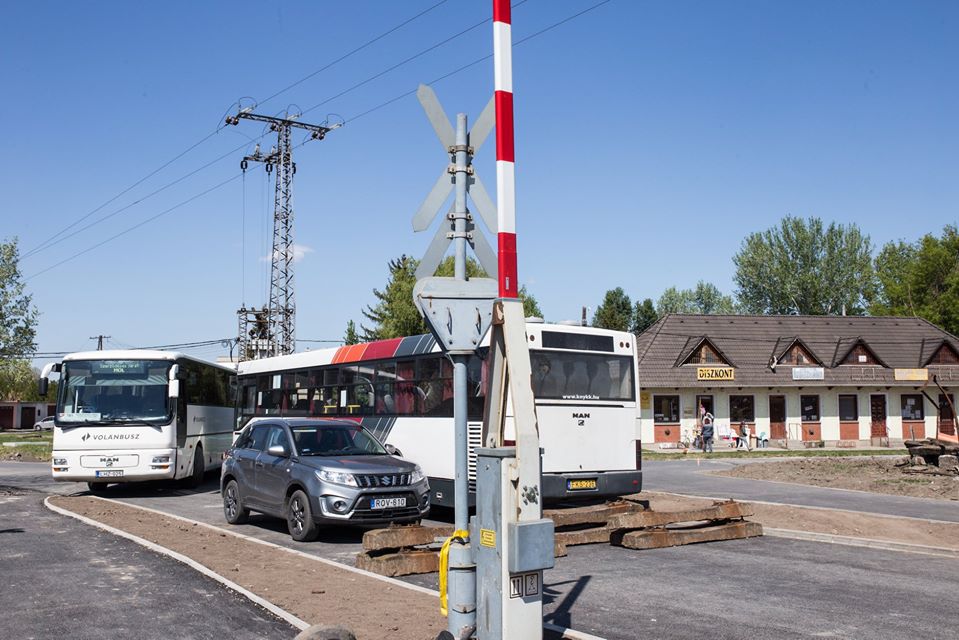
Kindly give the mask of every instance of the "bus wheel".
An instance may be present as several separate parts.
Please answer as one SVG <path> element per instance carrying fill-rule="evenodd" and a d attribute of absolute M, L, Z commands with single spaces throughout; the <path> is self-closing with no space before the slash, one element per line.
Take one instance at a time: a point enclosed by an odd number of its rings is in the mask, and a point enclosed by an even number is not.
<path fill-rule="evenodd" d="M 194 489 L 199 488 L 203 481 L 205 472 L 202 445 L 197 445 L 194 455 L 192 473 L 189 479 L 188 484 L 189 487 Z"/>
<path fill-rule="evenodd" d="M 105 494 L 108 484 L 101 482 L 88 482 L 88 489 L 91 494 L 97 495 L 101 495 Z"/>
<path fill-rule="evenodd" d="M 291 536 L 295 541 L 306 542 L 315 540 L 318 536 L 318 528 L 312 517 L 312 512 L 308 496 L 301 490 L 297 490 L 291 496 L 287 505 L 287 518 L 288 530 Z"/>
<path fill-rule="evenodd" d="M 243 507 L 240 498 L 237 480 L 231 479 L 228 483 L 223 491 L 223 501 L 224 515 L 227 522 L 231 524 L 243 524 L 247 522 L 249 517 L 249 510 Z"/>

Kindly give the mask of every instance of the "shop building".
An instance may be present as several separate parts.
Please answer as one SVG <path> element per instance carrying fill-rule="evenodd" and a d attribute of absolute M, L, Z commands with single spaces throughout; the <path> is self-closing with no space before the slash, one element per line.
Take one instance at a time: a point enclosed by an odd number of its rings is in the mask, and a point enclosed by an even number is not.
<path fill-rule="evenodd" d="M 692 437 L 705 410 L 714 416 L 718 447 L 723 445 L 719 437 L 745 421 L 753 435 L 765 435 L 774 447 L 811 442 L 850 447 L 898 444 L 903 439 L 934 437 L 939 432 L 954 435 L 954 389 L 959 386 L 959 339 L 923 319 L 896 317 L 698 315 L 669 314 L 637 337 L 641 438 L 644 443 L 676 443 Z"/>

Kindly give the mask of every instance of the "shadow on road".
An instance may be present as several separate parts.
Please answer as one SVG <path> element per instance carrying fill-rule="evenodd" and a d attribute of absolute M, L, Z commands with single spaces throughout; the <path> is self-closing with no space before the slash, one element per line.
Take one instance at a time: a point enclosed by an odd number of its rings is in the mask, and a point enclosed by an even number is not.
<path fill-rule="evenodd" d="M 572 588 L 565 595 L 554 611 L 544 616 L 545 621 L 567 628 L 573 628 L 572 622 L 571 609 L 587 586 L 591 579 L 591 575 L 585 575 L 571 581 L 550 584 L 543 589 L 544 605 L 552 604 L 562 594 L 556 587 L 572 584 Z"/>

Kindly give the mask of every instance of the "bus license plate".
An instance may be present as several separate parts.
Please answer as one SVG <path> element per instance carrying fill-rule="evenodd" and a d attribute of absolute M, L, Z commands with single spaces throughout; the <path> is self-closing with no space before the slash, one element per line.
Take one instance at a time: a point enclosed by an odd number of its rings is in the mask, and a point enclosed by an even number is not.
<path fill-rule="evenodd" d="M 405 507 L 407 499 L 403 496 L 398 498 L 378 498 L 371 499 L 371 508 L 375 510 L 378 509 L 387 509 Z"/>
<path fill-rule="evenodd" d="M 567 487 L 569 491 L 597 490 L 597 479 L 572 479 L 567 481 Z"/>
<path fill-rule="evenodd" d="M 96 473 L 96 477 L 100 478 L 107 477 L 123 477 L 123 470 L 97 470 Z"/>

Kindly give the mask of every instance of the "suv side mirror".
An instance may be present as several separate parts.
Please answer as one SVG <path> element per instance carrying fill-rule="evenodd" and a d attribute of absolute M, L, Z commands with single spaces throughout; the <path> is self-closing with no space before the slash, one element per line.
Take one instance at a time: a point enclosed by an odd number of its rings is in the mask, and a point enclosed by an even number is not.
<path fill-rule="evenodd" d="M 389 454 L 395 456 L 402 457 L 402 453 L 400 449 L 391 444 L 385 444 L 384 447 Z"/>
<path fill-rule="evenodd" d="M 289 457 L 289 454 L 285 446 L 280 445 L 273 445 L 267 449 L 267 454 L 278 457 Z"/>

